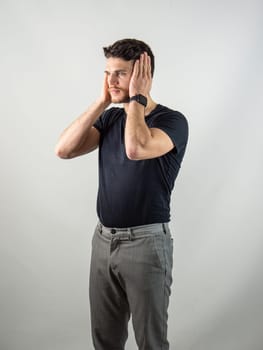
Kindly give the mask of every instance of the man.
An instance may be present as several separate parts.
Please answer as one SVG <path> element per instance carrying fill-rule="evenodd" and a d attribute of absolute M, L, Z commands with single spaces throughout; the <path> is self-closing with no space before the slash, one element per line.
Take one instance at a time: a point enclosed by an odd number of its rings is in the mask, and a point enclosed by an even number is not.
<path fill-rule="evenodd" d="M 122 39 L 103 49 L 107 60 L 102 92 L 99 98 L 75 121 L 63 133 L 56 148 L 56 154 L 62 158 L 73 158 L 90 152 L 99 147 L 99 187 L 97 201 L 97 210 L 99 221 L 93 237 L 90 277 L 90 293 L 91 319 L 93 343 L 96 350 L 123 350 L 128 336 L 127 325 L 131 314 L 137 344 L 140 350 L 164 350 L 169 349 L 167 334 L 168 307 L 172 277 L 173 241 L 168 224 L 170 220 L 170 195 L 184 155 L 188 137 L 188 123 L 182 114 L 154 102 L 150 95 L 154 67 L 154 56 L 148 45 L 141 41 L 133 39 Z M 123 108 L 115 107 L 106 109 L 112 103 L 123 103 Z"/>

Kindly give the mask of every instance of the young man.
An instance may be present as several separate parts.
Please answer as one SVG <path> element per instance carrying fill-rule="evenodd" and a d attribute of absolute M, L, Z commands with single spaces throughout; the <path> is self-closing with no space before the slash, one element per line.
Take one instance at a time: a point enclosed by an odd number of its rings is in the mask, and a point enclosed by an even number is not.
<path fill-rule="evenodd" d="M 97 201 L 97 211 L 99 219 L 92 241 L 92 250 L 90 280 L 90 300 L 93 343 L 96 350 L 123 350 L 128 336 L 127 325 L 131 314 L 137 344 L 140 350 L 169 350 L 167 334 L 168 307 L 172 277 L 173 243 L 168 224 L 170 220 L 170 196 L 184 155 L 188 137 L 188 125 L 184 116 L 178 112 L 156 103 L 150 96 L 154 66 L 154 56 L 148 45 L 141 41 L 133 39 L 123 39 L 104 49 L 106 65 L 103 87 L 100 97 L 75 121 L 62 134 L 56 148 L 56 154 L 62 158 L 73 158 L 90 152 L 99 147 L 99 185 Z M 123 108 L 113 107 L 106 109 L 112 103 L 123 103 Z"/>

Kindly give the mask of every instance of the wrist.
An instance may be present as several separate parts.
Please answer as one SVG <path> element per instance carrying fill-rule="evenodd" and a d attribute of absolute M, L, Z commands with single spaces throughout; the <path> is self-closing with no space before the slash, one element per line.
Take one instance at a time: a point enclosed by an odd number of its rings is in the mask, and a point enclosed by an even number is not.
<path fill-rule="evenodd" d="M 139 104 L 145 107 L 147 106 L 147 97 L 142 94 L 134 94 L 136 95 L 132 95 L 130 98 L 130 102 L 133 102 L 134 100 L 134 102 Z"/>

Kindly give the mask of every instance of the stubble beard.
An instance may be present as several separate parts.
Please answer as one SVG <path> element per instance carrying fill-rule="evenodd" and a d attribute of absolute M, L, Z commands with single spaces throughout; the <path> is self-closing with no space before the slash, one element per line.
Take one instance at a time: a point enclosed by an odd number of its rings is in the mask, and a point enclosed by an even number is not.
<path fill-rule="evenodd" d="M 112 103 L 121 104 L 121 103 L 125 103 L 129 102 L 129 97 L 130 99 L 128 91 L 121 90 L 120 96 L 116 96 L 115 94 L 111 94 L 111 99 Z"/>

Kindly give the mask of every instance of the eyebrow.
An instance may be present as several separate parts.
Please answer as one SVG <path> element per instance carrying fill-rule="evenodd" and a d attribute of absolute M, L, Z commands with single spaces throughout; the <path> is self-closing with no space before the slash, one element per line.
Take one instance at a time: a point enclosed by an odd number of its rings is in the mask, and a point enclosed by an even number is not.
<path fill-rule="evenodd" d="M 121 69 L 113 71 L 114 73 L 127 72 L 129 71 L 126 69 Z M 106 73 L 111 73 L 107 70 L 103 71 Z"/>

